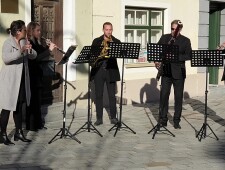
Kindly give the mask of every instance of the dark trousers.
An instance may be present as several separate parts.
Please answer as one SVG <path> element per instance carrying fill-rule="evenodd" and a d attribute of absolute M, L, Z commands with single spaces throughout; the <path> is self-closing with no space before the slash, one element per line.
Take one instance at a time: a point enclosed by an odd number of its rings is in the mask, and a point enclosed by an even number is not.
<path fill-rule="evenodd" d="M 26 108 L 22 107 L 26 105 L 26 103 L 24 100 L 20 100 L 23 98 L 19 98 L 21 97 L 21 95 L 25 95 L 20 93 L 22 93 L 21 89 L 20 91 L 19 97 L 18 101 L 17 102 L 16 111 L 13 112 L 13 117 L 15 125 L 17 132 L 20 129 L 22 129 L 22 121 L 23 111 L 25 111 L 25 109 Z M 1 131 L 2 133 L 6 133 L 8 123 L 10 112 L 9 110 L 2 109 L 0 119 Z"/>
<path fill-rule="evenodd" d="M 27 107 L 26 116 L 26 129 L 29 130 L 34 130 L 34 131 L 42 128 L 43 127 L 42 122 L 41 105 L 41 92 L 40 88 L 35 86 L 31 88 L 31 92 L 32 94 L 30 102 L 30 106 Z"/>
<path fill-rule="evenodd" d="M 26 97 L 25 86 L 24 69 L 23 71 L 21 81 L 19 92 L 18 98 L 17 102 L 16 111 L 13 112 L 13 116 L 15 124 L 16 130 L 22 129 L 22 121 L 23 111 L 25 111 L 24 107 L 22 106 L 26 105 Z M 10 112 L 9 110 L 2 109 L 0 117 L 0 121 L 1 131 L 2 133 L 6 133 L 8 123 Z"/>
<path fill-rule="evenodd" d="M 108 94 L 109 100 L 110 113 L 111 119 L 116 118 L 116 111 L 117 113 L 116 105 L 116 99 L 115 94 L 116 82 L 110 82 L 109 75 L 109 74 L 108 70 L 107 70 L 102 67 L 101 67 L 96 74 L 94 78 L 95 87 L 96 105 L 97 118 L 98 120 L 102 120 L 103 114 L 103 97 L 104 85 L 106 82 Z"/>
<path fill-rule="evenodd" d="M 23 104 L 25 103 L 19 102 L 18 101 L 16 111 L 13 112 L 13 117 L 15 124 L 16 130 L 22 129 L 22 122 Z M 2 109 L 1 114 L 0 120 L 1 130 L 2 133 L 6 133 L 7 129 L 7 127 L 9 119 L 10 111 L 8 110 Z"/>
<path fill-rule="evenodd" d="M 171 89 L 172 84 L 173 85 L 174 91 L 175 107 L 175 111 L 173 119 L 174 123 L 179 123 L 180 121 L 182 110 L 183 97 L 184 83 L 184 79 L 174 79 L 170 77 L 167 77 L 163 76 L 161 80 L 161 86 L 160 103 L 161 119 L 163 122 L 167 122 L 168 121 L 167 112 L 168 114 L 169 102 L 169 97 Z"/>

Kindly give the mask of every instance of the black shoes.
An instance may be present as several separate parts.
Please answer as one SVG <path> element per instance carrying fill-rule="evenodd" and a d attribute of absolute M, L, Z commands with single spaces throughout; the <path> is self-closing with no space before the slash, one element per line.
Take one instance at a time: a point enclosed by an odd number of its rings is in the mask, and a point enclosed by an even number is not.
<path fill-rule="evenodd" d="M 167 122 L 161 122 L 160 125 L 160 127 L 167 127 Z"/>
<path fill-rule="evenodd" d="M 174 123 L 174 128 L 177 129 L 181 129 L 181 125 L 180 127 L 179 123 Z"/>
<path fill-rule="evenodd" d="M 98 126 L 104 123 L 103 122 L 102 120 L 97 120 L 94 124 L 96 126 Z"/>
<path fill-rule="evenodd" d="M 22 130 L 16 130 L 15 134 L 14 135 L 14 141 L 22 140 L 20 141 L 24 142 L 30 142 L 32 141 L 26 138 L 25 137 Z M 4 143 L 6 145 L 15 145 L 14 143 L 10 141 L 6 133 L 0 133 L 0 143 Z"/>
<path fill-rule="evenodd" d="M 25 137 L 22 130 L 20 130 L 16 131 L 16 133 L 14 135 L 14 141 L 22 140 L 20 141 L 24 142 L 31 142 L 31 140 L 26 138 Z"/>
<path fill-rule="evenodd" d="M 98 126 L 104 123 L 103 122 L 101 119 L 98 119 L 94 124 L 96 126 Z M 114 119 L 110 119 L 111 124 L 117 124 L 118 123 L 118 119 L 116 118 L 112 118 Z"/>
<path fill-rule="evenodd" d="M 9 140 L 7 134 L 2 134 L 1 132 L 0 137 L 0 143 L 4 143 L 6 145 L 16 145 L 14 143 Z"/>
<path fill-rule="evenodd" d="M 118 123 L 118 119 L 117 118 L 113 118 L 112 120 L 111 118 L 111 124 L 117 124 Z"/>

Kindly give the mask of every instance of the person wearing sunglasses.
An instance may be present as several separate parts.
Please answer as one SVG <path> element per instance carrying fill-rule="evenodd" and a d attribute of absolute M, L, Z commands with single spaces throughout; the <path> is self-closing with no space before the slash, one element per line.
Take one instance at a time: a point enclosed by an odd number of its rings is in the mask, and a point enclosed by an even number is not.
<path fill-rule="evenodd" d="M 160 125 L 163 126 L 167 126 L 168 117 L 167 117 L 169 105 L 169 98 L 171 90 L 172 85 L 173 85 L 174 91 L 175 107 L 174 108 L 175 110 L 173 118 L 173 124 L 175 129 L 181 129 L 180 123 L 181 119 L 182 108 L 183 100 L 183 96 L 184 86 L 186 75 L 185 61 L 190 60 L 191 58 L 191 52 L 192 50 L 191 43 L 190 39 L 182 35 L 181 32 L 183 28 L 183 23 L 179 20 L 173 20 L 171 23 L 171 33 L 167 34 L 161 36 L 160 41 L 159 39 L 158 44 L 167 44 L 171 45 L 171 49 L 173 45 L 178 45 L 179 49 L 178 61 L 174 62 L 169 61 L 163 62 L 155 62 L 155 65 L 157 69 L 161 69 L 161 80 L 160 103 Z M 169 57 L 167 56 L 162 56 L 165 57 Z"/>

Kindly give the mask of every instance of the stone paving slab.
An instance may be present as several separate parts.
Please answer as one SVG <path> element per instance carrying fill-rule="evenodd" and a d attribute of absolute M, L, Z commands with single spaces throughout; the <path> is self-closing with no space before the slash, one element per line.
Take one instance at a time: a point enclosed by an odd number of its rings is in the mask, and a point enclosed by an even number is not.
<path fill-rule="evenodd" d="M 219 139 L 218 142 L 208 127 L 206 137 L 199 141 L 195 136 L 203 125 L 205 109 L 205 96 L 186 99 L 184 101 L 181 125 L 182 129 L 178 130 L 173 128 L 172 115 L 173 117 L 173 101 L 170 100 L 168 129 L 176 136 L 174 138 L 166 132 L 158 132 L 152 140 L 153 134 L 148 132 L 157 124 L 158 112 L 158 103 L 127 105 L 123 105 L 122 121 L 130 128 L 137 133 L 135 134 L 128 129 L 120 129 L 114 138 L 115 130 L 107 131 L 114 125 L 111 125 L 106 110 L 104 113 L 104 124 L 100 126 L 94 127 L 104 136 L 102 137 L 92 131 L 83 131 L 74 136 L 81 142 L 81 144 L 69 137 L 63 138 L 58 137 L 50 144 L 47 143 L 59 132 L 63 125 L 62 118 L 63 105 L 52 106 L 48 108 L 48 113 L 46 117 L 46 125 L 48 129 L 37 132 L 26 132 L 28 138 L 33 139 L 32 143 L 28 144 L 18 141 L 15 146 L 6 146 L 0 143 L 0 169 L 13 170 L 47 170 L 51 169 L 58 170 L 70 169 L 81 170 L 122 170 L 126 169 L 137 170 L 216 170 L 225 170 L 225 116 L 224 112 L 225 108 L 225 86 L 211 87 L 209 89 L 207 108 L 208 117 L 207 122 Z M 87 121 L 87 110 L 73 107 L 67 107 L 66 127 L 72 135 Z M 10 138 L 12 137 L 14 126 L 13 120 L 10 119 L 8 130 Z M 95 113 L 93 113 L 93 123 L 95 120 Z"/>

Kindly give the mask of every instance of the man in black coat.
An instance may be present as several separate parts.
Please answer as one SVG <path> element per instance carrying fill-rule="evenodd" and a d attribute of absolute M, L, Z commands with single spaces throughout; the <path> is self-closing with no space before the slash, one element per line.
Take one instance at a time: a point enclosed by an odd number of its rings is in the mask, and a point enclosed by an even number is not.
<path fill-rule="evenodd" d="M 217 50 L 223 50 L 222 54 L 225 55 L 225 42 L 224 42 L 219 46 L 218 45 Z M 223 74 L 221 80 L 222 81 L 224 81 L 225 79 L 225 66 L 224 69 Z M 225 58 L 225 57 L 224 56 L 224 58 Z"/>
<path fill-rule="evenodd" d="M 185 77 L 186 79 L 186 74 L 185 61 L 191 59 L 191 51 L 192 51 L 190 39 L 180 34 L 180 33 L 182 29 L 183 25 L 180 21 L 181 20 L 175 20 L 171 22 L 171 34 L 167 34 L 163 35 L 162 36 L 159 41 L 158 44 L 168 44 L 172 43 L 169 41 L 173 40 L 173 45 L 178 45 L 179 47 L 179 60 L 180 61 L 176 62 L 161 63 L 155 62 L 156 69 L 157 68 L 161 67 L 162 71 L 161 87 L 160 102 L 160 107 L 161 125 L 163 126 L 167 126 L 168 117 L 167 117 L 169 101 L 169 97 L 171 89 L 172 84 L 174 89 L 175 105 L 175 111 L 173 119 L 175 129 L 181 129 L 181 127 L 179 123 L 180 121 L 182 110 L 183 96 Z M 177 30 L 176 37 L 174 37 L 175 31 L 176 30 L 176 32 Z M 178 27 L 179 29 L 175 29 Z"/>
<path fill-rule="evenodd" d="M 113 28 L 112 24 L 109 22 L 105 22 L 103 25 L 103 35 L 99 37 L 94 39 L 92 43 L 92 46 L 103 46 L 102 52 L 98 55 L 102 56 L 92 65 L 90 80 L 94 80 L 95 88 L 96 103 L 97 121 L 93 124 L 97 126 L 103 124 L 103 97 L 104 85 L 106 82 L 109 100 L 110 114 L 111 120 L 111 124 L 115 124 L 119 121 L 116 117 L 117 110 L 116 105 L 116 99 L 115 95 L 116 91 L 116 81 L 120 81 L 120 75 L 118 67 L 116 58 L 112 58 L 107 56 L 107 50 L 108 44 L 109 42 L 113 42 L 120 43 L 120 40 L 116 39 L 112 34 Z"/>

